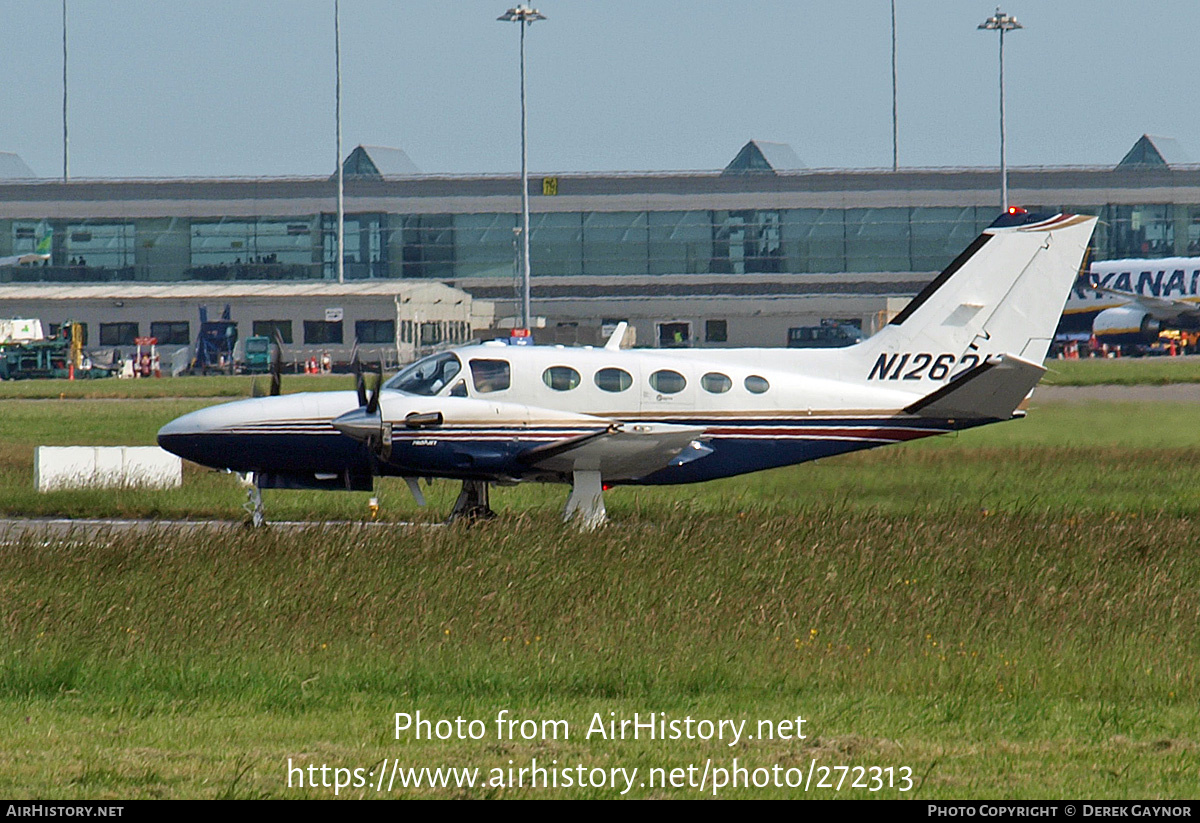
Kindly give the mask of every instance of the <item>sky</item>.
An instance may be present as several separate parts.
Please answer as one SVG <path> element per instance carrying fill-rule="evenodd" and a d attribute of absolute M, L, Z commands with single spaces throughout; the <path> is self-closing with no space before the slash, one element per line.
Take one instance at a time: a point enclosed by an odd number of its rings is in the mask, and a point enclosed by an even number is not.
<path fill-rule="evenodd" d="M 890 0 L 686 0 L 543 0 L 535 4 L 548 18 L 527 30 L 530 168 L 535 172 L 719 169 L 750 139 L 784 142 L 811 168 L 890 168 L 892 157 Z M 75 178 L 324 175 L 335 169 L 333 0 L 68 0 L 70 175 Z M 1143 133 L 1177 137 L 1192 159 L 1200 162 L 1200 112 L 1192 85 L 1200 67 L 1193 39 L 1200 26 L 1200 1 L 1166 0 L 1140 4 L 1111 0 L 1013 0 L 1002 7 L 1026 27 L 1005 38 L 1009 166 L 1114 165 Z M 518 25 L 496 21 L 510 0 L 341 0 L 344 156 L 357 144 L 400 146 L 425 173 L 512 173 L 520 168 Z M 897 0 L 899 152 L 901 166 L 997 166 L 999 153 L 997 34 L 976 29 L 995 9 L 994 0 Z M 0 51 L 1 151 L 17 152 L 41 177 L 62 174 L 62 21 L 60 0 L 0 0 L 7 35 Z"/>

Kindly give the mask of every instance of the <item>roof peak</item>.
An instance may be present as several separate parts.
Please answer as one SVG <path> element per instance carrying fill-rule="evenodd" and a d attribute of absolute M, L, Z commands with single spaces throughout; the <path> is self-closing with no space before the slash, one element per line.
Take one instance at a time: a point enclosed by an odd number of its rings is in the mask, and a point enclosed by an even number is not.
<path fill-rule="evenodd" d="M 1117 168 L 1169 168 L 1193 162 L 1177 139 L 1170 137 L 1147 134 L 1143 134 L 1117 165 Z"/>
<path fill-rule="evenodd" d="M 402 148 L 368 145 L 360 144 L 348 155 L 343 163 L 343 175 L 351 177 L 382 179 L 387 177 L 419 175 L 423 174 Z"/>
<path fill-rule="evenodd" d="M 744 145 L 735 157 L 725 168 L 723 173 L 749 173 L 758 172 L 773 173 L 807 168 L 788 143 L 757 140 L 752 139 Z"/>

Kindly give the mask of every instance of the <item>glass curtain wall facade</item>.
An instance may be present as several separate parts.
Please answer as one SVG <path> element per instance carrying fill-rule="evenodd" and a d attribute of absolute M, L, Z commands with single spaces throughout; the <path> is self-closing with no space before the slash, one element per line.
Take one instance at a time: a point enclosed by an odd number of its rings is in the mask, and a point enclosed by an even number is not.
<path fill-rule="evenodd" d="M 535 276 L 709 274 L 933 272 L 945 267 L 997 214 L 995 207 L 817 208 L 758 210 L 640 211 L 534 213 L 531 225 L 532 272 Z M 36 266 L 0 267 L 0 282 L 35 282 L 335 279 L 335 217 L 325 213 L 304 217 L 147 218 L 82 220 L 29 219 L 0 221 L 0 255 L 32 253 L 49 235 L 51 259 Z M 347 214 L 345 222 L 345 278 L 420 278 L 447 280 L 484 277 L 513 278 L 517 272 L 518 216 L 510 213 L 440 214 Z M 1200 204 L 1097 205 L 1065 205 L 1063 209 L 1101 216 L 1093 241 L 1093 260 L 1200 254 Z M 1029 209 L 1057 210 L 1060 206 L 1048 204 Z"/>

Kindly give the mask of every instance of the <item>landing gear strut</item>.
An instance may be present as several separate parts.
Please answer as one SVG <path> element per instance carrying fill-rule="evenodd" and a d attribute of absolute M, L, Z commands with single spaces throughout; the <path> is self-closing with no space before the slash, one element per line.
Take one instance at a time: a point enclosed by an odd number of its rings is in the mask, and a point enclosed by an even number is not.
<path fill-rule="evenodd" d="M 573 480 L 572 489 L 567 501 L 563 516 L 564 522 L 569 522 L 572 518 L 576 519 L 581 530 L 591 531 L 603 524 L 607 518 L 603 495 L 601 476 L 599 471 L 578 471 L 573 471 Z"/>
<path fill-rule="evenodd" d="M 452 509 L 447 522 L 453 522 L 463 519 L 472 522 L 494 518 L 496 514 L 489 507 L 489 482 L 480 480 L 464 480 L 462 489 Z"/>
<path fill-rule="evenodd" d="M 254 472 L 238 473 L 239 481 L 247 491 L 247 502 L 243 503 L 243 508 L 250 516 L 250 526 L 260 527 L 265 525 L 265 511 L 260 488 L 257 481 L 257 476 Z"/>

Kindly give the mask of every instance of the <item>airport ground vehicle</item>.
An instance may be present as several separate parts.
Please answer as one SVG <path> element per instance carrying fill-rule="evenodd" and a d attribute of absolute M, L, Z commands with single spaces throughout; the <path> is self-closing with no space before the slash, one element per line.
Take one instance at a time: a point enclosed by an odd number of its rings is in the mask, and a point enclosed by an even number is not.
<path fill-rule="evenodd" d="M 794 327 L 788 329 L 787 348 L 836 348 L 854 345 L 863 339 L 861 328 L 856 325 L 837 323 L 814 326 Z"/>
<path fill-rule="evenodd" d="M 68 378 L 68 366 L 69 354 L 67 341 L 52 339 L 44 339 L 18 343 L 0 347 L 0 379 L 14 380 L 44 378 Z"/>
<path fill-rule="evenodd" d="M 17 380 L 25 379 L 72 378 L 84 379 L 111 376 L 113 368 L 95 365 L 83 351 L 83 339 L 75 336 L 76 323 L 67 322 L 60 325 L 57 336 L 17 340 L 0 344 L 0 379 Z"/>
<path fill-rule="evenodd" d="M 247 374 L 266 374 L 270 367 L 270 353 L 271 341 L 267 336 L 251 336 L 245 341 L 243 368 Z"/>

